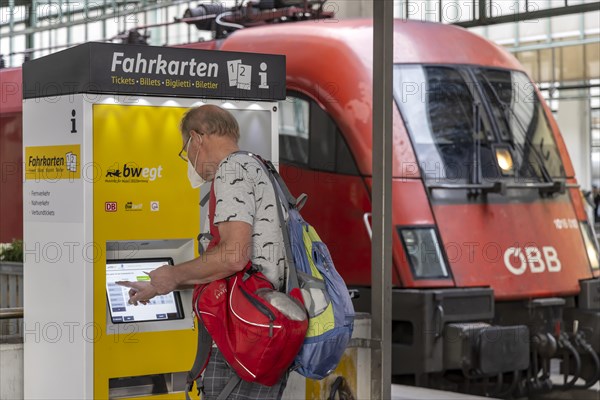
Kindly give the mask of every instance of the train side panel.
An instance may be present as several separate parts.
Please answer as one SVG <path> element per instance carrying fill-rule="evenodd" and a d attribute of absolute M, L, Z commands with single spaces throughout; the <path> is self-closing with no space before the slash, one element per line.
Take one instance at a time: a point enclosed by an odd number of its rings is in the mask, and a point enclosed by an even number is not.
<path fill-rule="evenodd" d="M 22 173 L 22 102 L 21 84 L 22 78 L 20 67 L 0 70 L 1 97 L 0 102 L 0 232 L 0 243 L 10 242 L 14 239 L 23 239 L 22 213 L 23 212 L 22 195 L 23 186 Z"/>

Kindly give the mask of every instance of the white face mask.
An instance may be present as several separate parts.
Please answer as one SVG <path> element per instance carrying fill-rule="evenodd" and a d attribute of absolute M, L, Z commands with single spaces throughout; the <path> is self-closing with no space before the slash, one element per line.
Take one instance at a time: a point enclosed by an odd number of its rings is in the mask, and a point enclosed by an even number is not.
<path fill-rule="evenodd" d="M 192 164 L 190 160 L 188 160 L 188 178 L 193 189 L 200 187 L 205 181 L 197 172 L 195 168 Z"/>
<path fill-rule="evenodd" d="M 194 189 L 199 187 L 206 182 L 197 172 L 196 169 L 189 158 L 188 159 L 188 178 L 192 187 Z M 195 162 L 197 162 L 198 152 L 198 150 L 195 158 Z"/>

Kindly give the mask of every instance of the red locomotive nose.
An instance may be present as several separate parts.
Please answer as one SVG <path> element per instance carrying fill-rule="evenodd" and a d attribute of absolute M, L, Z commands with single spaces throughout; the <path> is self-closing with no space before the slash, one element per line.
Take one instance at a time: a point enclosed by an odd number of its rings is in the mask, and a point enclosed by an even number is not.
<path fill-rule="evenodd" d="M 568 296 L 579 292 L 579 281 L 590 276 L 590 265 L 586 255 L 580 226 L 569 200 L 569 194 L 564 194 L 555 199 L 534 199 L 530 202 L 515 204 L 496 203 L 455 205 L 445 204 L 434 205 L 433 209 L 456 284 L 460 287 L 491 286 L 497 299 L 512 299 L 554 295 Z M 565 230 L 557 221 L 569 221 Z"/>

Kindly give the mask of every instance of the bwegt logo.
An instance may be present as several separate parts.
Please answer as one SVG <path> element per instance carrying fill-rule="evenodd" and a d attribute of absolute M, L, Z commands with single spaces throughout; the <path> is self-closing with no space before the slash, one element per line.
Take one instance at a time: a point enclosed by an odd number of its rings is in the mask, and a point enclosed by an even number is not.
<path fill-rule="evenodd" d="M 159 165 L 155 167 L 141 167 L 135 164 L 125 164 L 121 167 L 116 163 L 109 168 L 106 173 L 105 178 L 119 179 L 125 181 L 129 180 L 154 181 L 162 177 L 163 166 Z"/>

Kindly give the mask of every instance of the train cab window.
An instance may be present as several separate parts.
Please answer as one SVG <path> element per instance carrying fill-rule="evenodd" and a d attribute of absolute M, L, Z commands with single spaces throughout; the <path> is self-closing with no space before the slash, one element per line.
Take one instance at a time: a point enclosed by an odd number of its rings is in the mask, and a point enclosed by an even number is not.
<path fill-rule="evenodd" d="M 515 163 L 519 169 L 518 176 L 525 178 L 542 178 L 546 173 L 554 178 L 565 176 L 564 168 L 548 121 L 533 84 L 524 73 L 516 71 L 481 68 L 475 71 L 475 75 L 479 84 L 489 103 L 500 134 L 501 140 L 514 148 L 513 152 L 516 156 Z"/>
<path fill-rule="evenodd" d="M 310 168 L 316 170 L 331 172 L 335 172 L 336 158 L 336 126 L 334 122 L 325 111 L 320 108 L 315 102 L 311 102 L 310 113 L 310 125 L 311 129 L 310 148 Z"/>
<path fill-rule="evenodd" d="M 423 175 L 428 182 L 441 180 L 473 184 L 520 178 L 537 181 L 564 177 L 565 172 L 554 137 L 534 85 L 523 72 L 479 67 L 431 65 L 396 65 L 394 69 L 394 98 L 409 132 Z"/>
<path fill-rule="evenodd" d="M 353 175 L 358 175 L 358 170 L 353 158 L 340 130 L 330 115 L 315 102 L 301 95 L 288 96 L 286 100 L 279 102 L 280 115 L 279 120 L 280 157 L 282 161 L 301 167 L 319 171 L 330 172 Z"/>
<path fill-rule="evenodd" d="M 293 97 L 289 97 L 284 101 L 279 101 L 279 152 L 281 160 L 301 166 L 308 166 L 309 154 L 309 102 L 299 98 Z"/>
<path fill-rule="evenodd" d="M 353 157 L 345 141 L 341 136 L 341 132 L 337 129 L 337 135 L 338 137 L 336 145 L 336 172 L 341 174 L 352 175 L 358 175 L 358 169 L 355 162 Z"/>
<path fill-rule="evenodd" d="M 473 164 L 481 167 L 483 177 L 488 178 L 496 177 L 499 173 L 494 158 L 490 141 L 494 136 L 489 122 L 484 116 L 484 109 L 476 98 L 468 75 L 463 69 L 442 66 L 398 65 L 394 70 L 394 98 L 400 110 L 413 142 L 424 176 L 428 180 L 444 180 L 467 181 L 473 176 Z M 477 163 L 473 162 L 477 156 Z"/>

